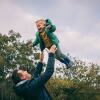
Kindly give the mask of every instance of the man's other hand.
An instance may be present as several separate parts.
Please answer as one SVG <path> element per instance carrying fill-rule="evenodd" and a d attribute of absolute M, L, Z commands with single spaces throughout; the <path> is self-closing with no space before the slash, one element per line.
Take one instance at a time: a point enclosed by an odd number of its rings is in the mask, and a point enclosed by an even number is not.
<path fill-rule="evenodd" d="M 49 51 L 49 53 L 55 53 L 55 52 L 57 49 L 56 45 L 52 45 Z"/>

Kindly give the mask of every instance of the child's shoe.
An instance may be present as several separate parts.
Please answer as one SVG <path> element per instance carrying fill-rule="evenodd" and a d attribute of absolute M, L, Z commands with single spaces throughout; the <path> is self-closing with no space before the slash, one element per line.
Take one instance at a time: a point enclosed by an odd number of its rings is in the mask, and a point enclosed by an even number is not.
<path fill-rule="evenodd" d="M 73 67 L 74 64 L 71 60 L 70 62 L 66 64 L 67 69 L 69 69 L 69 68 Z"/>

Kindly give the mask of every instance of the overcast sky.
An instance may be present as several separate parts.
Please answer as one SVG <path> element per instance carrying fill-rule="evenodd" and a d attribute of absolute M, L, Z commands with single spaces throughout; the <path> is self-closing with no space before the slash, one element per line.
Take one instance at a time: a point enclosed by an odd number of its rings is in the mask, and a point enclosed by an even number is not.
<path fill-rule="evenodd" d="M 38 19 L 43 18 L 50 18 L 55 25 L 56 25 L 57 29 L 55 33 L 58 37 L 60 41 L 60 46 L 62 50 L 65 54 L 69 53 L 72 57 L 77 57 L 77 58 L 87 62 L 91 62 L 95 63 L 100 64 L 100 18 L 100 0 L 0 0 L 0 33 L 5 34 L 7 34 L 9 30 L 13 29 L 15 31 L 21 33 L 23 39 L 27 40 L 30 39 L 34 39 L 35 37 L 35 33 L 37 30 L 35 25 L 35 21 Z"/>

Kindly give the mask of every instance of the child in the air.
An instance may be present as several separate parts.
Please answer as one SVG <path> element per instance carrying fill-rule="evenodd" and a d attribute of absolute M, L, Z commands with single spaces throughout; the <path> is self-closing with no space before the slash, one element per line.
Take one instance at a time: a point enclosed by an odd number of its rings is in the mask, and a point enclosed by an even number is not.
<path fill-rule="evenodd" d="M 43 20 L 45 19 L 40 19 L 36 21 L 36 25 L 38 30 L 36 33 L 36 37 L 34 42 L 33 43 L 33 47 L 37 45 L 38 43 L 40 46 L 40 48 L 42 52 L 45 48 L 50 49 L 51 46 L 55 44 L 57 48 L 56 53 L 55 52 L 56 59 L 65 64 L 67 68 L 70 68 L 73 64 L 73 62 L 65 55 L 61 52 L 59 45 L 59 41 L 57 37 L 54 33 L 55 29 L 56 31 L 56 26 L 52 24 L 51 20 L 49 19 Z"/>

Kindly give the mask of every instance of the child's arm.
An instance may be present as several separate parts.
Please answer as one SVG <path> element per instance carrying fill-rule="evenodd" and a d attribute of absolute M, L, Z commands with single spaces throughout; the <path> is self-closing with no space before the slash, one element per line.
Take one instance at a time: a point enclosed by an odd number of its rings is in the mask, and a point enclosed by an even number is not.
<path fill-rule="evenodd" d="M 54 32 L 56 30 L 56 26 L 54 25 L 50 25 L 48 31 L 50 32 Z"/>
<path fill-rule="evenodd" d="M 36 34 L 36 37 L 32 44 L 33 47 L 37 45 L 39 42 Z"/>
<path fill-rule="evenodd" d="M 52 24 L 52 23 L 50 19 L 46 19 L 45 22 L 46 20 L 46 27 L 47 31 L 52 32 L 54 32 L 56 30 L 56 26 Z"/>

